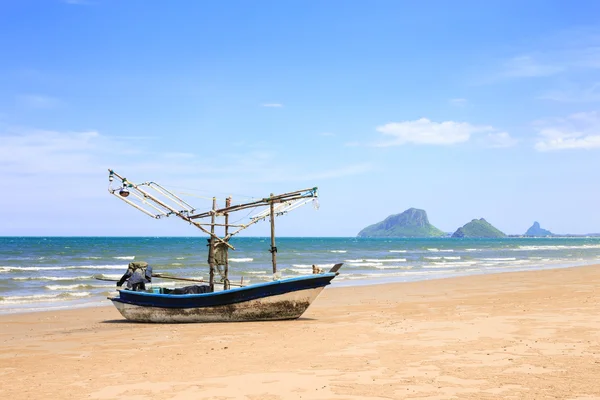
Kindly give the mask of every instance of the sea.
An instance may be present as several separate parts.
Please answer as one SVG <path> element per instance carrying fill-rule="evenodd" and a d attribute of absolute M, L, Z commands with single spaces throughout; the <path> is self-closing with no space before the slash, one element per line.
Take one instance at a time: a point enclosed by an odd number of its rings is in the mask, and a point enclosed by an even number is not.
<path fill-rule="evenodd" d="M 600 237 L 548 238 L 464 239 L 444 238 L 418 239 L 305 237 L 301 238 L 277 238 L 277 278 L 289 278 L 312 273 L 313 264 L 325 270 L 337 263 L 344 263 L 339 275 L 332 283 L 332 287 L 351 286 L 447 278 L 459 276 L 579 266 L 600 263 Z M 34 312 L 109 305 L 107 297 L 115 293 L 116 283 L 132 261 L 146 261 L 153 267 L 153 272 L 194 279 L 208 279 L 207 246 L 206 237 L 0 237 L 0 314 Z M 230 243 L 236 248 L 229 253 L 229 273 L 231 282 L 248 284 L 273 280 L 270 246 L 270 238 L 252 237 L 234 237 Z M 152 284 L 169 287 L 185 286 L 194 283 L 154 278 Z"/>

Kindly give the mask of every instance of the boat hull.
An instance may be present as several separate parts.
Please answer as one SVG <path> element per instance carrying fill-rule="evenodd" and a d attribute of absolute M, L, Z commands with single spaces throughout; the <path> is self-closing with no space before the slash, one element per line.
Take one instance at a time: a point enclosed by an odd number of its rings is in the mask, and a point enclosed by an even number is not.
<path fill-rule="evenodd" d="M 121 290 L 119 297 L 109 298 L 122 315 L 128 320 L 139 322 L 172 323 L 262 321 L 296 319 L 300 317 L 326 286 L 335 277 L 336 273 L 327 273 L 258 284 L 224 291 L 202 294 L 175 295 L 140 292 Z"/>

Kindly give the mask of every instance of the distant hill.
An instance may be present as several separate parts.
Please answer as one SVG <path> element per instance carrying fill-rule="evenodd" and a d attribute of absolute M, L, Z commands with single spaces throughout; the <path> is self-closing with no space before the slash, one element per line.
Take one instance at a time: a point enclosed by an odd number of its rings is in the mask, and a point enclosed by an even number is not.
<path fill-rule="evenodd" d="M 526 231 L 525 236 L 551 236 L 554 234 L 553 233 L 547 230 L 541 228 L 539 223 L 536 220 L 531 227 Z"/>
<path fill-rule="evenodd" d="M 507 236 L 505 234 L 493 226 L 489 223 L 483 218 L 479 219 L 480 220 L 474 219 L 457 230 L 452 236 L 454 238 L 502 238 Z"/>
<path fill-rule="evenodd" d="M 360 231 L 357 236 L 360 237 L 417 237 L 421 238 L 426 237 L 442 237 L 447 235 L 437 228 L 430 224 L 428 219 L 427 214 L 424 210 L 414 208 L 410 208 L 402 213 L 388 216 L 385 220 L 367 227 Z"/>

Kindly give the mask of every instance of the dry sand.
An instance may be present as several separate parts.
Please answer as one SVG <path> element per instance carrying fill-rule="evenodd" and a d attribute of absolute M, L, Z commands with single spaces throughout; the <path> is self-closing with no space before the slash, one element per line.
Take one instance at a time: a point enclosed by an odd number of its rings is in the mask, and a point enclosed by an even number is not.
<path fill-rule="evenodd" d="M 345 288 L 328 287 L 300 320 L 276 322 L 164 325 L 126 323 L 113 306 L 69 311 L 0 316 L 0 398 L 7 399 L 277 399 L 600 399 L 600 265 L 585 267 L 467 277 L 431 281 Z"/>

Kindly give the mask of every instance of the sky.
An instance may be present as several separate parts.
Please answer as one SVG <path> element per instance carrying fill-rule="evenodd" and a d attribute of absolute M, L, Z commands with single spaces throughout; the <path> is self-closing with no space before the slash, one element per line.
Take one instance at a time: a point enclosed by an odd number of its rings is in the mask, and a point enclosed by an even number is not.
<path fill-rule="evenodd" d="M 600 2 L 583 0 L 477 1 L 335 1 L 298 0 L 278 1 L 4 0 L 0 4 L 0 236 L 190 236 L 202 233 L 177 218 L 154 220 L 108 194 L 108 168 L 135 182 L 155 181 L 180 195 L 200 210 L 208 209 L 213 195 L 221 206 L 230 194 L 234 203 L 310 187 L 319 186 L 319 207 L 306 206 L 276 220 L 278 236 L 354 236 L 363 228 L 412 207 L 426 210 L 431 224 L 449 233 L 475 218 L 484 218 L 506 234 L 523 234 L 535 221 L 555 233 L 585 234 L 600 231 Z M 269 223 L 260 223 L 244 232 L 248 236 L 268 235 Z"/>

